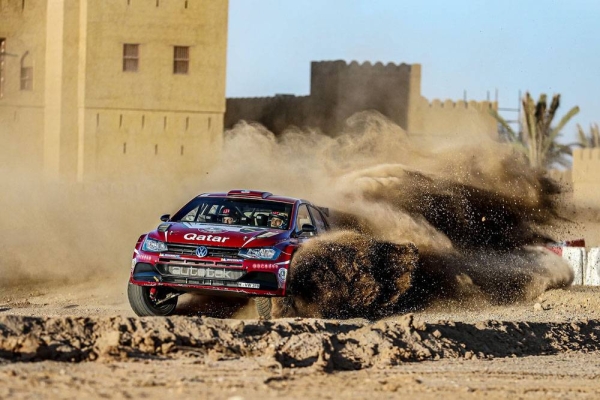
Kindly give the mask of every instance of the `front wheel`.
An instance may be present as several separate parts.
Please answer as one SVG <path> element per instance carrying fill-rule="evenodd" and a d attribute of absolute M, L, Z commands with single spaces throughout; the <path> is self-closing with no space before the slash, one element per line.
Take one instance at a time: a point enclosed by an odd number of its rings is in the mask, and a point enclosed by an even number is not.
<path fill-rule="evenodd" d="M 260 319 L 267 320 L 271 318 L 271 314 L 272 304 L 270 297 L 255 297 L 254 300 L 256 308 L 258 314 Z"/>
<path fill-rule="evenodd" d="M 174 297 L 162 303 L 161 300 L 171 293 L 168 289 L 134 285 L 129 282 L 127 291 L 129 302 L 134 312 L 139 316 L 167 316 L 173 313 L 177 304 L 177 297 Z"/>

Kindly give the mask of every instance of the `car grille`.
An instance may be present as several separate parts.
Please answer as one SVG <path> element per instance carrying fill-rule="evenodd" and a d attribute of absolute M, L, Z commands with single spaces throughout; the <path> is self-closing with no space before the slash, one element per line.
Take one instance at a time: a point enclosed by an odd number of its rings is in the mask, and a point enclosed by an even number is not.
<path fill-rule="evenodd" d="M 193 279 L 204 278 L 208 279 L 229 280 L 237 280 L 246 275 L 246 270 L 227 268 L 219 268 L 187 266 L 183 266 L 168 264 L 156 264 L 161 274 L 175 277 L 179 277 Z"/>
<path fill-rule="evenodd" d="M 198 285 L 218 287 L 243 288 L 242 284 L 247 283 L 259 285 L 253 289 L 270 290 L 277 290 L 278 286 L 276 274 L 261 272 L 254 272 L 246 274 L 244 271 L 229 270 L 229 274 L 225 275 L 216 273 L 216 269 L 205 269 L 205 272 L 195 271 L 193 272 L 181 271 L 190 276 L 174 275 L 162 275 L 161 282 L 189 285 Z M 165 270 L 165 266 L 158 265 L 161 275 Z M 208 277 L 208 275 L 214 275 L 214 277 Z M 209 270 L 215 273 L 208 273 Z"/>
<path fill-rule="evenodd" d="M 206 257 L 212 257 L 234 259 L 241 259 L 238 255 L 239 249 L 237 248 L 217 247 L 203 246 L 207 248 L 208 252 Z M 167 243 L 167 250 L 164 254 L 185 255 L 196 255 L 196 250 L 199 246 L 195 245 L 177 244 L 171 243 Z"/>

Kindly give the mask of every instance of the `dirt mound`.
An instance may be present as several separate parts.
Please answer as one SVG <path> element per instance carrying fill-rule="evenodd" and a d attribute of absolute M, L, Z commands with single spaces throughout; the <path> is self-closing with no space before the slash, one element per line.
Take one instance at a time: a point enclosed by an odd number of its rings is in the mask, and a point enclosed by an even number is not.
<path fill-rule="evenodd" d="M 436 360 L 444 358 L 485 358 L 549 354 L 572 350 L 583 351 L 600 350 L 600 344 L 588 338 L 600 334 L 600 321 L 596 320 L 560 324 L 546 323 L 519 323 L 491 321 L 475 324 L 440 322 L 435 324 L 415 323 L 411 314 L 394 321 L 381 321 L 375 324 L 341 322 L 322 320 L 282 320 L 275 322 L 266 322 L 177 317 L 161 319 L 107 318 L 39 318 L 8 316 L 0 317 L 0 357 L 16 361 L 41 360 L 78 361 L 102 359 L 157 358 L 174 358 L 191 355 L 202 358 L 229 359 L 268 357 L 283 367 L 313 367 L 325 370 L 345 370 L 394 365 L 407 361 Z"/>

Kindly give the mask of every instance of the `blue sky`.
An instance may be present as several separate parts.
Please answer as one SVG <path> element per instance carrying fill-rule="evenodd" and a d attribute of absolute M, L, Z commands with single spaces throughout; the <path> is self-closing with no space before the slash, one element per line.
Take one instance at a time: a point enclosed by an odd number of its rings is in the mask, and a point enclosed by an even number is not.
<path fill-rule="evenodd" d="M 344 60 L 418 63 L 422 64 L 422 94 L 429 99 L 462 99 L 466 89 L 468 100 L 486 100 L 488 90 L 492 98 L 498 88 L 500 107 L 517 107 L 518 91 L 529 91 L 537 98 L 540 93 L 561 93 L 560 117 L 576 104 L 582 110 L 565 129 L 563 141 L 574 140 L 577 122 L 587 129 L 590 123 L 600 123 L 600 0 L 504 0 L 500 1 L 448 0 L 230 0 L 227 81 L 227 97 L 269 96 L 277 93 L 308 94 L 310 81 L 310 62 L 320 60 Z"/>

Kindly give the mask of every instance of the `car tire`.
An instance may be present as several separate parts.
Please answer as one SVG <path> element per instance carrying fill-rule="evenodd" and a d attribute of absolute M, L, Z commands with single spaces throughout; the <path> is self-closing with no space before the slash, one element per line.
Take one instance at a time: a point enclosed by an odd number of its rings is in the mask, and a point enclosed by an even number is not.
<path fill-rule="evenodd" d="M 174 313 L 176 307 L 178 298 L 176 297 L 168 301 L 157 306 L 154 303 L 150 297 L 150 291 L 151 287 L 134 285 L 130 283 L 127 290 L 129 303 L 137 316 L 168 316 Z"/>
<path fill-rule="evenodd" d="M 256 308 L 258 314 L 260 319 L 266 320 L 271 319 L 272 302 L 270 297 L 255 297 L 254 300 Z"/>

